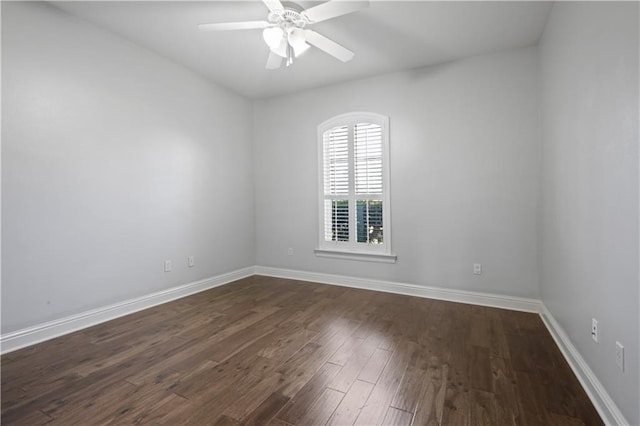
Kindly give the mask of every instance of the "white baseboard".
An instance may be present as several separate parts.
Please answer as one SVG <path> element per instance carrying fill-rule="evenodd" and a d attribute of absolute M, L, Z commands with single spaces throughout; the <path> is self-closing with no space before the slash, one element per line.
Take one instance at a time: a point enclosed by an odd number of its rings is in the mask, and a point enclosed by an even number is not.
<path fill-rule="evenodd" d="M 596 409 L 606 425 L 630 425 L 627 421 L 587 363 L 573 344 L 559 324 L 548 310 L 546 306 L 542 305 L 542 311 L 540 315 L 553 338 Z"/>
<path fill-rule="evenodd" d="M 442 300 L 522 311 L 540 313 L 542 304 L 539 300 L 535 299 L 508 296 L 462 290 L 450 289 L 395 282 L 335 275 L 321 273 L 257 266 L 255 266 L 255 274 L 260 275 L 284 278 L 350 287 L 392 293 Z"/>
<path fill-rule="evenodd" d="M 253 275 L 255 270 L 252 266 L 242 269 L 165 290 L 148 295 L 88 311 L 2 335 L 0 339 L 0 353 L 4 354 L 101 323 L 171 301 Z"/>

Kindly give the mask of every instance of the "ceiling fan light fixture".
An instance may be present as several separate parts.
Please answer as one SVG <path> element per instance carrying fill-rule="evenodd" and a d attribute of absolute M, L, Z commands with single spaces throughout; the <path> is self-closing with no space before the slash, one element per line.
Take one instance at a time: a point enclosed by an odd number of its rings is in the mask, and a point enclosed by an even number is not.
<path fill-rule="evenodd" d="M 263 38 L 265 42 L 271 49 L 273 52 L 281 46 L 283 41 L 287 42 L 284 37 L 284 32 L 281 27 L 275 26 L 273 27 L 265 28 L 263 31 Z"/>
<path fill-rule="evenodd" d="M 309 44 L 305 43 L 300 46 L 296 47 L 297 46 L 292 46 L 294 50 L 295 55 L 296 59 L 298 57 L 305 52 L 311 47 Z"/>
<path fill-rule="evenodd" d="M 287 37 L 289 45 L 294 49 L 295 57 L 297 57 L 303 53 L 311 47 L 306 41 L 304 30 L 300 28 L 292 28 L 289 32 Z"/>
<path fill-rule="evenodd" d="M 270 52 L 266 67 L 268 69 L 276 69 L 280 67 L 284 57 L 286 66 L 290 66 L 295 59 L 311 47 L 317 48 L 343 62 L 347 62 L 353 59 L 354 53 L 343 46 L 317 32 L 305 28 L 306 26 L 351 13 L 369 6 L 369 0 L 362 0 L 355 2 L 339 0 L 328 0 L 306 9 L 292 1 L 270 0 L 262 0 L 269 10 L 267 20 L 238 22 L 207 23 L 197 25 L 201 31 L 218 31 L 256 29 L 262 29 L 264 42 L 268 45 Z"/>
<path fill-rule="evenodd" d="M 271 52 L 275 53 L 275 54 L 284 58 L 288 57 L 287 56 L 287 50 L 288 46 L 287 39 L 283 37 L 279 45 L 275 48 L 270 48 Z"/>

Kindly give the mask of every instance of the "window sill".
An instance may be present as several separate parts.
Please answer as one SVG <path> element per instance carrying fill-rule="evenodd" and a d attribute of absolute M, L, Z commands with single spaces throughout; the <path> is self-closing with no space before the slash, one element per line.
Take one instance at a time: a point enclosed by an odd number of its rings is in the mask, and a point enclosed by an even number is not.
<path fill-rule="evenodd" d="M 384 254 L 380 253 L 343 251 L 324 249 L 315 249 L 314 251 L 316 256 L 320 257 L 340 259 L 384 263 L 396 263 L 397 259 L 396 255 Z"/>

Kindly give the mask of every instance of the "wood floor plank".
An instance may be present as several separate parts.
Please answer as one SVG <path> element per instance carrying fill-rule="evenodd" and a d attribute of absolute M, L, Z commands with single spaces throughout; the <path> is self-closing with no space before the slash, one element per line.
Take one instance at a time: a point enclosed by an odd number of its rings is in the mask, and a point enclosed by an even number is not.
<path fill-rule="evenodd" d="M 506 360 L 501 358 L 491 357 L 492 377 L 492 385 L 496 403 L 496 415 L 497 423 L 505 426 L 512 425 L 518 425 L 522 423 L 522 418 L 518 401 L 519 397 L 515 373 L 509 366 Z"/>
<path fill-rule="evenodd" d="M 409 426 L 412 424 L 413 414 L 410 412 L 404 411 L 390 406 L 383 421 L 383 425 L 396 426 Z"/>
<path fill-rule="evenodd" d="M 460 385 L 453 382 L 448 382 L 446 390 L 446 399 L 443 411 L 442 424 L 447 425 L 470 425 L 470 405 L 471 403 L 469 394 L 470 390 L 464 388 Z"/>
<path fill-rule="evenodd" d="M 276 278 L 253 276 L 1 356 L 1 424 L 6 425 L 47 424 L 197 424 L 239 425 L 244 424 L 268 424 L 284 426 L 303 424 L 367 424 L 461 425 L 478 424 L 517 425 L 602 425 L 601 419 L 537 314 L 520 312 Z"/>
<path fill-rule="evenodd" d="M 348 390 L 338 407 L 337 407 L 328 423 L 330 425 L 352 425 L 356 420 L 375 385 L 371 383 L 362 381 L 356 380 Z"/>
<path fill-rule="evenodd" d="M 414 424 L 442 424 L 443 414 L 444 416 L 445 399 L 447 395 L 447 381 L 449 368 L 447 364 L 434 363 L 429 369 L 423 377 L 422 385 L 415 403 L 416 406 L 414 420 Z"/>
<path fill-rule="evenodd" d="M 189 396 L 188 398 L 191 408 L 187 411 L 178 411 L 171 413 L 164 419 L 167 424 L 189 423 L 190 424 L 207 424 L 225 414 L 225 410 L 259 383 L 261 379 L 251 375 L 240 375 L 230 381 L 225 381 L 223 385 L 217 385 L 210 388 L 206 388 L 202 391 Z"/>
<path fill-rule="evenodd" d="M 342 346 L 336 351 L 328 361 L 332 363 L 337 365 L 344 366 L 353 355 L 358 348 L 365 340 L 365 338 L 355 336 L 355 332 L 350 338 L 346 340 Z"/>
<path fill-rule="evenodd" d="M 366 364 L 376 348 L 370 348 L 370 350 L 357 351 L 353 353 L 351 357 L 342 368 L 339 373 L 329 385 L 330 388 L 343 392 L 347 392 L 352 385 L 356 380 L 362 369 Z"/>
<path fill-rule="evenodd" d="M 278 418 L 292 424 L 299 423 L 312 403 L 327 389 L 327 385 L 335 376 L 340 371 L 341 367 L 337 365 L 329 363 L 325 363 L 322 367 L 301 389 L 277 415 Z"/>
<path fill-rule="evenodd" d="M 273 307 L 266 307 L 258 310 L 254 308 L 243 316 L 227 326 L 223 328 L 210 337 L 210 341 L 213 343 L 221 343 L 217 346 L 222 346 L 222 342 L 234 335 L 253 329 L 252 325 L 259 323 L 266 318 L 279 311 L 281 308 Z"/>
<path fill-rule="evenodd" d="M 345 394 L 326 387 L 322 393 L 309 408 L 301 419 L 296 423 L 302 425 L 308 425 L 317 424 L 322 425 L 326 424 L 343 398 Z"/>
<path fill-rule="evenodd" d="M 128 412 L 117 419 L 112 416 L 108 423 L 113 425 L 124 424 L 156 424 L 164 422 L 168 416 L 177 413 L 184 413 L 192 411 L 193 405 L 187 400 L 173 393 L 168 393 L 165 397 L 151 403 L 147 402 L 135 407 Z"/>
<path fill-rule="evenodd" d="M 512 365 L 515 370 L 526 372 L 531 371 L 535 368 L 531 354 L 533 349 L 530 343 L 530 335 L 522 334 L 507 333 L 505 336 L 508 346 Z"/>
<path fill-rule="evenodd" d="M 226 364 L 232 364 L 238 370 L 261 377 L 269 375 L 282 366 L 282 364 L 296 353 L 304 346 L 312 341 L 316 336 L 317 332 L 302 328 L 300 330 L 300 325 L 293 322 L 288 322 L 276 327 L 259 339 L 241 349 L 234 354 L 233 359 L 223 362 Z"/>
<path fill-rule="evenodd" d="M 216 426 L 238 426 L 239 422 L 224 415 L 216 419 L 214 423 L 210 423 Z"/>
<path fill-rule="evenodd" d="M 324 330 L 320 333 L 311 341 L 288 359 L 277 371 L 287 377 L 287 386 L 282 392 L 287 396 L 292 396 L 300 390 L 316 373 L 320 368 L 333 354 L 354 332 L 358 326 L 358 322 L 348 321 L 337 321 L 335 325 Z"/>
<path fill-rule="evenodd" d="M 553 425 L 571 426 L 586 426 L 583 420 L 555 413 L 550 413 L 550 419 Z"/>
<path fill-rule="evenodd" d="M 47 425 L 52 423 L 53 419 L 40 411 L 36 410 L 36 411 L 31 412 L 22 417 L 20 423 L 26 425 Z"/>
<path fill-rule="evenodd" d="M 275 416 L 286 404 L 291 399 L 278 392 L 274 392 L 267 397 L 259 406 L 242 418 L 240 423 L 244 425 L 251 425 L 260 426 L 269 423 Z"/>
<path fill-rule="evenodd" d="M 491 340 L 490 339 L 490 321 L 485 315 L 481 314 L 474 314 L 471 318 L 471 323 L 469 344 L 480 347 L 489 348 Z"/>
<path fill-rule="evenodd" d="M 75 400 L 70 400 L 63 406 L 49 411 L 51 416 L 55 417 L 55 424 L 80 424 L 87 421 L 85 410 L 94 406 L 102 408 L 99 412 L 95 413 L 91 420 L 94 424 L 101 424 L 111 422 L 115 424 L 122 424 L 125 417 L 139 417 L 147 409 L 151 407 L 157 408 L 173 400 L 184 402 L 183 399 L 170 392 L 163 391 L 160 385 L 152 384 L 140 386 L 133 385 L 125 381 L 98 393 L 88 398 L 84 395 L 77 395 Z M 89 404 L 82 404 L 84 400 L 89 400 Z"/>
<path fill-rule="evenodd" d="M 209 352 L 210 360 L 221 362 L 227 359 L 247 346 L 259 339 L 267 335 L 271 335 L 279 324 L 287 318 L 286 313 L 278 312 L 271 314 L 257 322 L 251 327 L 239 331 L 217 342 L 213 350 Z"/>
<path fill-rule="evenodd" d="M 450 338 L 449 367 L 447 372 L 446 389 L 446 397 L 445 406 L 443 410 L 443 424 L 452 424 L 467 425 L 470 420 L 469 392 L 471 388 L 470 365 L 469 353 L 470 347 L 469 339 L 470 319 L 469 312 L 457 304 L 448 305 L 448 312 L 452 322 Z"/>
<path fill-rule="evenodd" d="M 273 418 L 266 424 L 269 426 L 293 426 L 288 423 L 281 420 L 276 417 L 274 418 Z"/>
<path fill-rule="evenodd" d="M 472 389 L 470 395 L 471 402 L 470 413 L 470 424 L 474 426 L 494 425 L 497 424 L 496 405 L 495 399 L 492 393 L 476 389 Z"/>
<path fill-rule="evenodd" d="M 415 412 L 419 400 L 423 382 L 428 372 L 416 366 L 409 366 L 402 378 L 397 391 L 390 405 L 395 408 L 413 413 Z"/>
<path fill-rule="evenodd" d="M 202 395 L 216 395 L 222 393 L 226 388 L 239 380 L 252 375 L 248 374 L 245 370 L 237 368 L 237 360 L 233 360 L 218 364 L 214 363 L 212 367 L 200 372 L 198 375 L 191 375 L 180 380 L 172 387 L 172 391 L 188 399 L 194 399 L 198 398 Z"/>
<path fill-rule="evenodd" d="M 272 338 L 265 339 L 265 342 L 257 342 L 257 347 L 259 347 L 257 354 L 263 357 L 279 361 L 283 361 L 294 353 L 307 343 L 311 341 L 319 332 L 305 328 L 301 324 L 294 322 L 288 322 L 278 327 Z"/>
<path fill-rule="evenodd" d="M 468 353 L 470 361 L 469 367 L 470 371 L 471 385 L 475 389 L 487 391 L 489 392 L 493 390 L 492 385 L 492 373 L 490 359 L 490 352 L 488 348 L 484 347 L 479 347 L 474 345 L 470 347 Z"/>
<path fill-rule="evenodd" d="M 235 419 L 240 420 L 252 415 L 252 414 L 262 402 L 272 395 L 282 395 L 279 391 L 285 380 L 280 374 L 274 373 L 263 379 L 249 389 L 247 389 L 233 401 L 229 403 L 223 414 Z M 290 399 L 286 397 L 287 401 Z"/>
<path fill-rule="evenodd" d="M 65 385 L 64 388 L 52 389 L 45 393 L 32 395 L 21 404 L 10 409 L 2 412 L 2 424 L 8 424 L 14 422 L 21 423 L 19 419 L 26 413 L 30 413 L 34 411 L 40 410 L 49 415 L 53 414 L 57 409 L 64 406 L 68 400 L 75 400 L 79 396 L 83 396 L 89 399 L 122 382 L 124 377 L 135 369 L 139 361 L 137 360 L 126 366 L 112 366 L 105 368 L 85 377 L 81 377 L 74 381 Z M 3 390 L 3 398 L 7 396 Z"/>
<path fill-rule="evenodd" d="M 418 345 L 412 342 L 407 341 L 401 343 L 386 364 L 381 376 L 378 380 L 366 403 L 357 419 L 355 424 L 364 425 L 368 425 L 381 424 L 384 419 L 386 412 L 394 398 L 398 387 L 410 360 Z"/>
<path fill-rule="evenodd" d="M 366 381 L 373 384 L 377 383 L 378 379 L 390 358 L 392 354 L 388 350 L 377 348 L 373 353 L 358 375 L 358 380 Z"/>
<path fill-rule="evenodd" d="M 519 399 L 520 407 L 520 412 L 522 413 L 523 423 L 530 426 L 535 425 L 547 425 L 552 424 L 548 413 L 534 386 L 535 380 L 527 373 L 519 371 L 516 371 L 519 392 L 521 396 Z"/>
<path fill-rule="evenodd" d="M 156 362 L 146 366 L 135 373 L 127 377 L 127 381 L 133 384 L 140 385 L 157 381 L 159 376 L 160 377 L 170 371 L 183 371 L 192 369 L 193 367 L 205 364 L 212 365 L 218 364 L 210 360 L 209 353 L 210 343 L 205 340 L 190 340 L 186 341 L 178 338 L 177 341 L 185 342 L 182 347 L 189 349 L 176 351 L 163 357 Z"/>
<path fill-rule="evenodd" d="M 506 359 L 510 359 L 510 354 L 502 320 L 498 315 L 489 316 L 490 330 L 490 342 L 491 356 Z"/>

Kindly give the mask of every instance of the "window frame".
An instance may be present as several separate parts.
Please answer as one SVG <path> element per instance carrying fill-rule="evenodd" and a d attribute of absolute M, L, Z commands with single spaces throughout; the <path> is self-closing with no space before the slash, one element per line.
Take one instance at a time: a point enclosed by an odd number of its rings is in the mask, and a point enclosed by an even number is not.
<path fill-rule="evenodd" d="M 391 247 L 390 180 L 389 117 L 380 114 L 368 112 L 350 112 L 335 116 L 318 125 L 317 130 L 317 138 L 318 172 L 317 176 L 318 186 L 318 247 L 315 251 L 316 256 L 388 263 L 395 263 L 397 257 L 392 254 Z M 381 129 L 382 147 L 382 192 L 381 196 L 384 234 L 382 244 L 358 243 L 356 235 L 357 231 L 357 210 L 356 201 L 358 197 L 355 186 L 355 124 L 367 123 L 379 125 Z M 326 200 L 324 182 L 324 132 L 342 126 L 348 126 L 348 171 L 349 191 L 346 197 L 349 201 L 349 241 L 325 241 L 325 209 L 324 204 Z M 369 195 L 362 199 L 372 199 Z"/>

